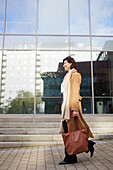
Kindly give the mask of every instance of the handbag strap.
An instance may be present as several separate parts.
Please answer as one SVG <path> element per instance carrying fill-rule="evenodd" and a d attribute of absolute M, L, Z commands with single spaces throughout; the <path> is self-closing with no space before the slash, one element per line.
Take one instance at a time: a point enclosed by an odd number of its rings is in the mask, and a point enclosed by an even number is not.
<path fill-rule="evenodd" d="M 79 130 L 81 130 L 81 127 L 79 117 L 78 116 L 75 118 L 73 119 L 77 119 L 77 125 Z M 72 124 L 71 122 L 69 130 L 72 131 Z"/>

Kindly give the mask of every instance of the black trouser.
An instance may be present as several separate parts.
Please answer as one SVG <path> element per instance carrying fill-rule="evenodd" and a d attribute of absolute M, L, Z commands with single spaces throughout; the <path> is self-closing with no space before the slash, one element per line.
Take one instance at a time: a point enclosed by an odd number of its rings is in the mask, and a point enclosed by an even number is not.
<path fill-rule="evenodd" d="M 67 151 L 66 153 L 66 147 L 65 150 L 65 156 L 64 161 L 67 162 L 76 162 L 77 161 L 77 157 L 75 153 L 75 155 L 68 155 Z M 68 133 L 67 123 L 64 119 L 63 123 L 64 133 Z"/>

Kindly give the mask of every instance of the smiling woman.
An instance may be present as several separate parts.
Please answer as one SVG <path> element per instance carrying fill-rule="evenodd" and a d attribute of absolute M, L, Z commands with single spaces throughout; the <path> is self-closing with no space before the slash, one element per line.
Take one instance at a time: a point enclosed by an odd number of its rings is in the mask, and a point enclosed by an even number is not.
<path fill-rule="evenodd" d="M 13 33 L 11 34 L 18 33 L 36 33 L 36 14 L 37 0 L 25 0 L 21 1 L 15 0 L 16 1 L 11 0 L 7 0 L 7 4 L 6 21 L 6 33 Z"/>
<path fill-rule="evenodd" d="M 1 70 L 0 74 L 1 80 L 0 91 L 0 105 L 3 109 L 0 113 L 7 113 L 6 107 L 10 105 L 6 102 L 15 98 L 18 91 L 22 90 L 31 92 L 34 96 L 34 101 L 32 101 L 32 113 L 56 114 L 59 110 L 61 106 L 61 101 L 60 85 L 65 74 L 64 68 L 62 66 L 62 61 L 65 56 L 72 56 L 77 63 L 77 70 L 81 73 L 82 77 L 80 92 L 83 98 L 82 102 L 83 114 L 100 113 L 113 113 L 113 45 L 113 0 L 69 0 L 0 0 L 0 60 Z M 20 64 L 24 64 L 22 68 Z M 64 65 L 66 69 L 68 65 Z"/>

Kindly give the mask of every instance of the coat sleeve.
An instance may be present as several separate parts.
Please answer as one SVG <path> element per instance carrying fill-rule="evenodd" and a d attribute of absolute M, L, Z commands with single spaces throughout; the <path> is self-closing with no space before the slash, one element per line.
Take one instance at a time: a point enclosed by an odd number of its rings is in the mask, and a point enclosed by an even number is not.
<path fill-rule="evenodd" d="M 73 74 L 71 79 L 70 86 L 71 86 L 70 89 L 71 94 L 70 95 L 70 106 L 71 108 L 70 109 L 78 112 L 79 110 L 79 105 L 80 91 L 81 78 L 81 74 L 79 73 L 75 73 L 77 74 Z"/>

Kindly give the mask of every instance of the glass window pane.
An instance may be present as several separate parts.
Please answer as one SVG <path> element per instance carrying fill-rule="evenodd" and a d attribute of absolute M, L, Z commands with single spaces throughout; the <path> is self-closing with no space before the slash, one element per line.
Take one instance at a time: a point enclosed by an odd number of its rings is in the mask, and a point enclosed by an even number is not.
<path fill-rule="evenodd" d="M 39 113 L 39 109 L 41 113 L 58 113 L 60 112 L 61 102 L 61 95 L 60 86 L 62 81 L 65 74 L 63 67 L 62 62 L 65 57 L 69 55 L 67 52 L 63 52 L 55 51 L 54 52 L 50 51 L 39 51 L 39 52 L 37 55 L 37 85 L 39 80 L 40 83 L 41 81 L 41 86 L 39 86 L 39 89 L 37 89 L 37 94 L 38 96 L 39 92 L 38 90 L 41 89 L 41 102 L 37 109 L 37 113 Z M 92 113 L 92 101 L 91 82 L 91 70 L 90 53 L 88 52 L 73 52 L 72 50 L 71 55 L 75 60 L 76 61 L 78 66 L 78 70 L 81 74 L 82 76 L 81 91 L 81 95 L 83 98 L 82 102 L 83 108 L 83 113 Z M 38 101 L 40 99 L 37 99 L 37 103 Z M 40 68 L 39 66 L 40 64 Z"/>
<path fill-rule="evenodd" d="M 38 49 L 44 49 L 45 50 L 50 49 L 48 50 L 52 49 L 50 50 L 55 49 L 55 50 L 58 49 L 69 50 L 69 44 L 68 39 L 69 39 L 67 35 L 67 37 L 63 36 L 62 37 L 60 36 L 38 36 L 38 46 L 37 44 Z"/>
<path fill-rule="evenodd" d="M 64 73 L 65 75 L 62 65 L 63 58 L 64 58 L 69 55 L 69 53 L 64 51 L 38 51 L 37 56 L 37 65 L 36 69 L 37 73 L 36 78 L 37 99 L 37 104 L 36 109 L 37 107 L 37 113 L 53 114 L 55 113 L 60 114 L 61 100 L 61 89 L 60 91 L 61 82 L 63 81 Z"/>
<path fill-rule="evenodd" d="M 113 0 L 106 0 L 108 1 L 102 0 L 101 1 L 95 0 L 91 0 L 91 20 L 92 30 L 92 34 L 103 35 L 113 35 Z"/>
<path fill-rule="evenodd" d="M 7 5 L 6 22 L 6 33 L 36 33 L 36 14 L 37 0 L 25 0 L 21 1 L 15 0 L 16 1 L 12 0 L 7 0 Z"/>
<path fill-rule="evenodd" d="M 36 49 L 36 36 L 5 36 L 5 43 L 4 48 L 7 49 Z"/>
<path fill-rule="evenodd" d="M 95 106 L 95 113 L 113 113 L 113 51 L 111 52 L 101 52 L 101 51 L 97 53 L 99 54 L 98 55 L 94 51 L 93 56 L 93 60 L 94 78 L 94 88 Z M 97 57 L 97 59 L 95 58 Z M 96 57 L 95 56 L 96 54 Z"/>
<path fill-rule="evenodd" d="M 90 38 L 88 37 L 77 37 L 71 36 L 70 41 L 71 41 L 70 46 L 71 44 L 71 50 L 90 50 Z"/>
<path fill-rule="evenodd" d="M 2 49 L 2 48 L 3 36 L 0 36 L 0 49 Z"/>
<path fill-rule="evenodd" d="M 70 3 L 70 33 L 73 34 L 80 34 L 84 35 L 85 34 L 89 34 L 89 15 L 88 0 L 78 0 L 80 1 L 71 0 Z"/>
<path fill-rule="evenodd" d="M 92 49 L 95 50 L 109 51 L 113 51 L 113 37 L 93 37 L 92 40 Z"/>
<path fill-rule="evenodd" d="M 79 71 L 82 77 L 81 86 L 80 93 L 83 98 L 82 101 L 82 109 L 84 114 L 87 113 L 92 113 L 92 93 L 91 78 L 91 61 L 90 52 L 76 52 L 73 51 L 72 50 L 71 55 L 75 60 L 77 63 L 77 67 L 78 73 Z"/>
<path fill-rule="evenodd" d="M 2 72 L 2 95 L 1 93 L 2 99 L 2 106 L 3 112 L 8 113 L 33 113 L 34 107 L 34 93 L 35 73 L 35 52 L 31 51 L 4 51 L 3 67 Z"/>
<path fill-rule="evenodd" d="M 2 51 L 0 49 L 0 74 L 1 72 L 1 67 L 2 55 Z"/>
<path fill-rule="evenodd" d="M 67 34 L 68 32 L 68 0 L 48 0 L 50 1 L 44 0 L 39 0 L 39 7 L 38 9 L 39 13 L 38 17 L 39 15 L 38 22 L 38 33 L 45 34 Z"/>
<path fill-rule="evenodd" d="M 4 16 L 5 4 L 5 0 L 1 0 L 3 1 L 0 1 L 0 33 L 3 33 L 3 29 L 4 21 Z"/>

